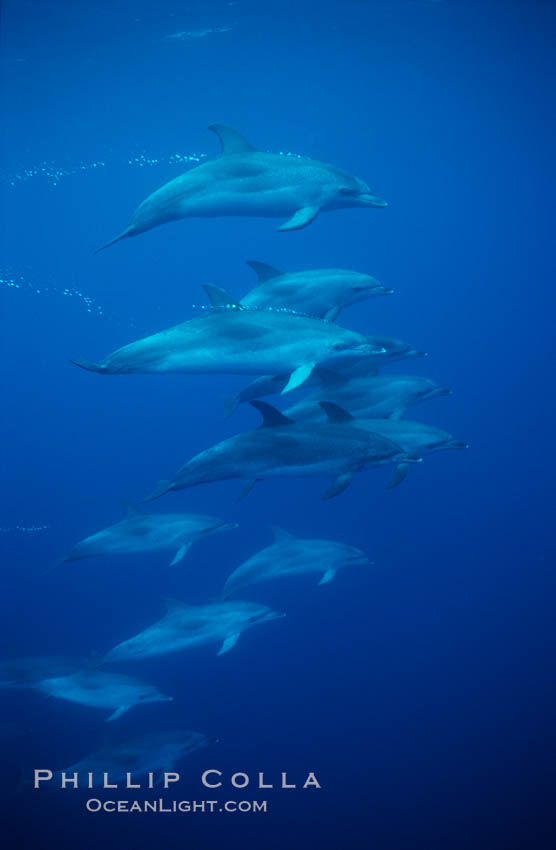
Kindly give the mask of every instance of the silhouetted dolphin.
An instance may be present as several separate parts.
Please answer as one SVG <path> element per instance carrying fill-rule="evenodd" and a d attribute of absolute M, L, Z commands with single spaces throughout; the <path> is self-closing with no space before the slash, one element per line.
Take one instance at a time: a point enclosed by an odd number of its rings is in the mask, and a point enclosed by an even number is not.
<path fill-rule="evenodd" d="M 375 355 L 335 363 L 328 367 L 316 367 L 304 386 L 314 386 L 335 387 L 347 378 L 376 375 L 379 367 L 407 358 L 426 356 L 425 352 L 416 349 L 401 340 L 387 337 L 373 335 L 366 338 L 367 343 L 375 349 Z M 233 397 L 224 397 L 225 419 L 232 414 L 240 403 L 252 401 L 265 396 L 282 392 L 289 381 L 289 374 L 264 375 L 254 380 Z"/>
<path fill-rule="evenodd" d="M 137 235 L 167 222 L 188 217 L 247 216 L 289 218 L 278 229 L 282 231 L 302 228 L 312 222 L 321 211 L 350 207 L 384 207 L 388 204 L 376 196 L 363 181 L 333 166 L 301 157 L 291 157 L 257 151 L 234 129 L 215 123 L 208 128 L 219 136 L 222 148 L 220 157 L 202 163 L 164 185 L 145 199 L 136 210 L 129 225 L 123 232 L 100 249 L 107 247 L 122 239 Z"/>
<path fill-rule="evenodd" d="M 50 696 L 93 707 L 114 709 L 113 713 L 107 718 L 107 722 L 117 719 L 134 705 L 165 701 L 172 701 L 173 697 L 163 695 L 156 687 L 129 676 L 95 670 L 88 670 L 66 676 L 44 679 L 35 685 L 36 689 Z"/>
<path fill-rule="evenodd" d="M 109 781 L 114 783 L 125 781 L 129 773 L 135 777 L 158 771 L 170 771 L 179 760 L 214 741 L 201 733 L 187 730 L 166 730 L 158 732 L 153 732 L 129 738 L 119 742 L 106 744 L 99 750 L 61 771 L 56 771 L 56 775 L 72 776 L 77 772 L 79 785 L 88 786 L 88 774 L 92 774 L 92 787 L 103 787 L 105 772 L 109 777 Z"/>
<path fill-rule="evenodd" d="M 147 514 L 136 505 L 126 502 L 127 518 L 82 540 L 57 565 L 100 555 L 117 554 L 130 554 L 174 550 L 175 555 L 170 565 L 176 564 L 184 558 L 191 545 L 197 540 L 213 532 L 237 528 L 237 523 L 227 523 L 210 516 L 194 514 Z"/>
<path fill-rule="evenodd" d="M 431 379 L 419 376 L 394 374 L 363 377 L 344 380 L 320 389 L 308 396 L 300 402 L 285 409 L 284 414 L 296 421 L 320 421 L 325 415 L 323 409 L 318 405 L 319 401 L 332 401 L 355 415 L 357 419 L 393 418 L 398 419 L 402 417 L 410 406 L 426 400 L 451 394 L 450 390 L 437 384 Z"/>
<path fill-rule="evenodd" d="M 339 494 L 348 486 L 355 474 L 367 466 L 385 463 L 396 463 L 420 459 L 409 457 L 400 446 L 382 436 L 357 427 L 351 415 L 332 405 L 340 414 L 327 423 L 296 423 L 265 402 L 255 401 L 250 403 L 259 410 L 263 417 L 262 427 L 229 438 L 196 455 L 183 466 L 170 481 L 161 481 L 155 490 L 145 501 L 155 499 L 172 490 L 178 490 L 214 481 L 238 478 L 247 480 L 242 495 L 246 495 L 256 481 L 271 477 L 334 476 L 334 481 L 322 498 L 330 498 Z"/>
<path fill-rule="evenodd" d="M 257 261 L 249 261 L 248 265 L 256 272 L 260 284 L 240 300 L 241 305 L 248 307 L 283 307 L 326 319 L 332 322 L 336 320 L 342 308 L 371 297 L 392 294 L 393 290 L 388 289 L 370 275 L 343 269 L 320 269 L 286 273 L 279 271 L 271 266 Z"/>
<path fill-rule="evenodd" d="M 325 539 L 300 539 L 279 528 L 274 527 L 274 543 L 255 554 L 232 572 L 225 584 L 222 595 L 226 598 L 236 593 L 238 589 L 266 580 L 284 576 L 293 576 L 316 573 L 321 576 L 320 585 L 327 583 L 333 578 L 338 570 L 346 567 L 368 565 L 372 563 L 362 551 L 353 546 Z"/>
<path fill-rule="evenodd" d="M 104 663 L 120 662 L 164 655 L 209 643 L 222 642 L 218 655 L 225 653 L 234 646 L 242 632 L 258 624 L 276 619 L 286 615 L 277 613 L 265 606 L 258 603 L 241 601 L 227 602 L 219 602 L 203 605 L 189 605 L 178 600 L 166 599 L 167 613 L 163 618 L 135 636 L 121 643 L 108 652 L 104 659 Z"/>
<path fill-rule="evenodd" d="M 222 290 L 206 286 L 214 308 L 206 314 L 120 348 L 98 363 L 72 361 L 86 370 L 109 374 L 179 372 L 189 374 L 260 374 L 288 372 L 290 376 L 281 392 L 287 392 L 303 384 L 317 365 L 337 365 L 350 360 L 375 354 L 376 349 L 361 335 L 326 321 L 282 310 L 258 309 L 245 309 L 233 303 L 233 299 Z"/>

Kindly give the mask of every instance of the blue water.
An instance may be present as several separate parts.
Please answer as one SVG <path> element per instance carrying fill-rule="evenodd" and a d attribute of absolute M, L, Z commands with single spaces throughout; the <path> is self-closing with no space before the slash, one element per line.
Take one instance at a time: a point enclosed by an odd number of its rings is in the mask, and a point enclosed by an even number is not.
<path fill-rule="evenodd" d="M 370 848 L 542 848 L 551 846 L 554 799 L 554 358 L 553 354 L 554 112 L 554 5 L 550 2 L 444 0 L 169 2 L 6 2 L 3 9 L 2 264 L 0 271 L 3 402 L 0 436 L 3 476 L 0 524 L 2 655 L 66 654 L 87 660 L 147 626 L 162 614 L 162 596 L 202 602 L 216 597 L 231 570 L 270 541 L 270 523 L 305 536 L 331 536 L 366 549 L 376 562 L 317 588 L 312 580 L 273 582 L 248 589 L 246 596 L 287 612 L 287 618 L 253 629 L 220 659 L 211 647 L 141 663 L 129 670 L 175 695 L 174 703 L 143 706 L 106 727 L 102 712 L 24 691 L 2 691 L 2 794 L 14 847 Z M 248 405 L 223 422 L 222 397 L 244 386 L 242 377 L 98 376 L 71 367 L 68 358 L 100 359 L 121 345 L 199 314 L 208 281 L 240 295 L 255 285 L 248 258 L 289 270 L 337 266 L 367 271 L 396 292 L 343 312 L 340 323 L 362 332 L 393 335 L 429 352 L 429 359 L 403 362 L 398 371 L 429 375 L 455 392 L 410 412 L 470 443 L 469 451 L 432 454 L 394 491 L 385 491 L 389 470 L 365 471 L 338 500 L 320 501 L 325 480 L 267 481 L 237 505 L 238 482 L 214 484 L 165 496 L 154 510 L 196 510 L 239 522 L 240 529 L 199 542 L 183 564 L 169 571 L 166 555 L 87 561 L 45 577 L 42 572 L 83 537 L 120 519 L 120 498 L 140 498 L 198 450 L 259 422 Z M 139 201 L 187 167 L 175 159 L 217 154 L 218 142 L 205 128 L 213 122 L 230 123 L 261 149 L 297 153 L 336 164 L 366 180 L 389 208 L 327 212 L 301 232 L 277 233 L 274 219 L 190 219 L 159 228 L 93 257 L 93 250 L 122 230 Z M 220 741 L 181 762 L 179 798 L 211 799 L 198 782 L 207 766 L 303 781 L 308 769 L 317 772 L 323 790 L 267 792 L 268 814 L 124 815 L 86 814 L 82 792 L 12 790 L 34 767 L 65 767 L 101 747 L 103 738 L 163 728 L 194 728 Z M 265 799 L 265 792 L 225 790 L 222 799 Z"/>

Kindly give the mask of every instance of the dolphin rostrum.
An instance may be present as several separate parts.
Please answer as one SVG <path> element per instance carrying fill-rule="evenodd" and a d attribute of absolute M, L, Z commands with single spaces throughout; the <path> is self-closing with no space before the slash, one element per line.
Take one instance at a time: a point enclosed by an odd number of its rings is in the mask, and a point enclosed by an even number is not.
<path fill-rule="evenodd" d="M 338 413 L 326 423 L 296 423 L 265 402 L 254 401 L 250 403 L 263 415 L 263 423 L 261 427 L 231 437 L 196 455 L 183 466 L 170 481 L 160 481 L 154 492 L 144 501 L 155 499 L 172 490 L 178 490 L 214 481 L 238 478 L 247 480 L 242 495 L 246 495 L 256 481 L 271 477 L 306 477 L 329 475 L 334 476 L 334 481 L 322 498 L 330 498 L 339 494 L 347 487 L 357 472 L 370 465 L 419 461 L 418 457 L 409 455 L 390 439 L 357 427 L 350 414 L 335 405 L 330 404 Z"/>
<path fill-rule="evenodd" d="M 288 218 L 278 229 L 282 231 L 300 229 L 311 223 L 321 211 L 351 207 L 384 207 L 388 204 L 376 196 L 363 181 L 333 166 L 302 157 L 286 156 L 258 151 L 236 130 L 220 124 L 213 124 L 209 128 L 219 137 L 222 149 L 220 156 L 196 166 L 156 190 L 139 205 L 126 229 L 105 245 L 99 251 L 125 238 L 137 235 L 167 222 L 190 217 L 248 216 Z"/>
<path fill-rule="evenodd" d="M 120 348 L 98 363 L 72 361 L 86 370 L 107 374 L 182 372 L 186 374 L 248 374 L 289 373 L 289 378 L 282 390 L 287 392 L 304 383 L 317 365 L 331 366 L 382 352 L 357 333 L 340 327 L 330 322 L 284 310 L 240 308 L 224 291 L 206 286 L 214 306 L 208 313 Z"/>
<path fill-rule="evenodd" d="M 284 616 L 259 603 L 241 601 L 219 602 L 203 605 L 188 605 L 178 600 L 166 599 L 167 613 L 163 618 L 135 636 L 121 643 L 108 652 L 103 661 L 109 663 L 155 657 L 180 651 L 208 643 L 222 643 L 218 655 L 228 652 L 236 643 L 241 633 L 254 626 Z"/>
<path fill-rule="evenodd" d="M 319 585 L 327 583 L 333 578 L 338 570 L 347 567 L 373 564 L 362 551 L 353 546 L 325 539 L 300 539 L 282 529 L 274 527 L 274 542 L 251 557 L 232 572 L 225 584 L 222 595 L 227 598 L 237 592 L 240 588 L 266 580 L 284 576 L 295 576 L 307 574 L 316 574 L 322 576 Z"/>
<path fill-rule="evenodd" d="M 45 679 L 35 685 L 36 689 L 48 695 L 80 704 L 98 708 L 111 708 L 114 712 L 107 718 L 107 722 L 118 719 L 129 709 L 135 705 L 165 701 L 172 701 L 173 697 L 163 695 L 156 687 L 129 676 L 95 670 L 85 670 L 71 675 Z"/>
<path fill-rule="evenodd" d="M 371 297 L 392 294 L 393 290 L 387 288 L 370 275 L 343 269 L 320 269 L 286 273 L 279 271 L 271 266 L 257 261 L 249 261 L 248 265 L 257 273 L 259 284 L 240 300 L 241 305 L 248 307 L 281 307 L 295 310 L 332 321 L 336 319 L 343 308 Z"/>
<path fill-rule="evenodd" d="M 214 532 L 237 528 L 237 523 L 227 523 L 214 517 L 196 514 L 147 514 L 138 506 L 129 502 L 124 502 L 127 514 L 125 519 L 94 534 L 80 541 L 57 565 L 96 556 L 119 554 L 132 554 L 173 550 L 175 554 L 170 565 L 175 565 L 183 559 L 191 545 L 197 540 Z"/>

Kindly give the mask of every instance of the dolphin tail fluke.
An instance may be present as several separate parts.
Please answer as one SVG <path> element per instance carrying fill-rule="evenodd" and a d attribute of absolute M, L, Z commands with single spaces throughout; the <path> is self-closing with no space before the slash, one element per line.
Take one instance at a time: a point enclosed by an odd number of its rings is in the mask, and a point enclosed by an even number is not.
<path fill-rule="evenodd" d="M 236 410 L 239 404 L 239 398 L 236 396 L 227 396 L 223 398 L 224 410 L 224 419 L 230 418 Z"/>
<path fill-rule="evenodd" d="M 155 500 L 170 491 L 172 488 L 171 482 L 168 480 L 160 480 L 157 484 L 152 492 L 146 498 L 141 501 L 144 503 Z"/>
<path fill-rule="evenodd" d="M 93 252 L 95 255 L 123 239 L 132 236 L 134 232 L 133 228 L 130 226 L 123 231 L 123 232 L 113 239 L 98 249 Z"/>
<path fill-rule="evenodd" d="M 77 360 L 70 359 L 69 362 L 85 370 L 99 373 L 105 371 L 105 366 L 101 363 L 96 363 L 85 359 Z"/>

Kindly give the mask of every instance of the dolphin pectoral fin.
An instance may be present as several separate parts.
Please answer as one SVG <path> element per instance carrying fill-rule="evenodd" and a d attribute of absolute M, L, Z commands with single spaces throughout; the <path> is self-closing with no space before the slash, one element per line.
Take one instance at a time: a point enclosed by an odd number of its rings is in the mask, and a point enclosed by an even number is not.
<path fill-rule="evenodd" d="M 125 706 L 121 706 L 116 709 L 109 717 L 107 717 L 105 722 L 111 722 L 117 719 L 123 715 L 129 708 L 126 704 Z"/>
<path fill-rule="evenodd" d="M 355 472 L 347 472 L 339 474 L 332 484 L 321 497 L 323 499 L 330 499 L 342 493 L 349 485 L 353 479 Z"/>
<path fill-rule="evenodd" d="M 188 551 L 192 543 L 186 543 L 178 549 L 173 559 L 168 566 L 173 566 L 178 563 L 184 558 Z"/>
<path fill-rule="evenodd" d="M 240 633 L 235 633 L 225 638 L 220 649 L 217 654 L 219 656 L 227 652 L 233 648 L 237 642 L 240 636 Z"/>
<path fill-rule="evenodd" d="M 258 283 L 259 285 L 273 278 L 284 275 L 282 274 L 284 273 L 269 265 L 258 261 L 246 261 L 246 263 L 256 274 L 258 278 Z"/>
<path fill-rule="evenodd" d="M 336 573 L 336 570 L 332 569 L 330 569 L 326 571 L 321 579 L 318 583 L 319 586 L 327 583 L 333 579 Z"/>
<path fill-rule="evenodd" d="M 281 391 L 281 394 L 285 394 L 301 386 L 310 376 L 316 364 L 314 362 L 310 362 L 297 367 L 291 374 L 287 384 Z"/>
<path fill-rule="evenodd" d="M 244 484 L 236 501 L 238 502 L 242 500 L 246 497 L 257 482 L 258 479 L 249 479 Z"/>
<path fill-rule="evenodd" d="M 220 307 L 241 309 L 241 306 L 236 299 L 223 289 L 206 283 L 203 287 L 210 301 L 211 307 L 216 308 Z"/>
<path fill-rule="evenodd" d="M 387 486 L 387 489 L 391 489 L 397 486 L 403 482 L 406 477 L 409 470 L 409 463 L 401 463 L 396 466 L 393 475 L 390 481 Z"/>
<path fill-rule="evenodd" d="M 327 311 L 324 315 L 324 320 L 330 322 L 335 322 L 339 315 L 341 311 L 342 307 L 334 307 Z"/>
<path fill-rule="evenodd" d="M 320 206 L 308 206 L 300 209 L 287 221 L 277 228 L 278 231 L 283 232 L 292 230 L 301 229 L 309 225 L 317 216 L 320 210 Z"/>
<path fill-rule="evenodd" d="M 239 132 L 232 128 L 221 124 L 212 124 L 207 128 L 218 136 L 222 147 L 221 154 L 223 155 L 252 152 L 256 150 Z"/>

